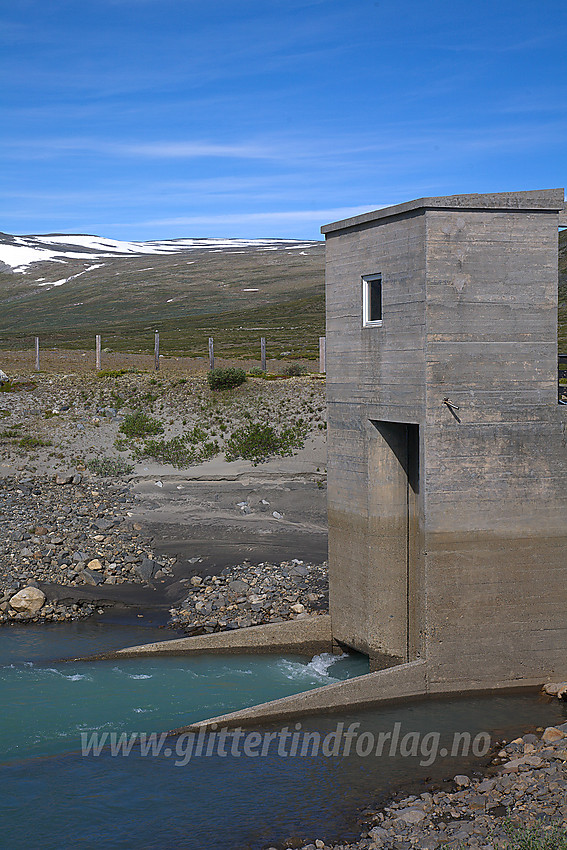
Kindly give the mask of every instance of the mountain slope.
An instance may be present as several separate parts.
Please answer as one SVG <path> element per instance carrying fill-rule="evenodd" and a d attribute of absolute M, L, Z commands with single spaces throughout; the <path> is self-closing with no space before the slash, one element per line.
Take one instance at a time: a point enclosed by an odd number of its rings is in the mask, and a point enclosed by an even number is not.
<path fill-rule="evenodd" d="M 269 338 L 276 347 L 287 349 L 298 355 L 315 354 L 319 335 L 324 334 L 324 243 L 288 240 L 250 240 L 184 239 L 142 243 L 122 242 L 84 235 L 12 236 L 0 233 L 0 290 L 4 294 L 0 325 L 1 347 L 13 347 L 38 334 L 46 345 L 91 347 L 94 333 L 102 333 L 105 344 L 117 350 L 147 350 L 153 343 L 149 332 L 159 328 L 169 353 L 203 353 L 207 336 L 222 331 L 219 346 L 228 345 L 232 354 L 245 356 L 260 335 Z"/>

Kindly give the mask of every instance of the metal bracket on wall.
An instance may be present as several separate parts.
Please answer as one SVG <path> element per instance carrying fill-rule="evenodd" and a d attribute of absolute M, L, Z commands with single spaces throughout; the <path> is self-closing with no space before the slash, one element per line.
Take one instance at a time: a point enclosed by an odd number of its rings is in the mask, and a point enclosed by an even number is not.
<path fill-rule="evenodd" d="M 449 410 L 454 419 L 459 423 L 461 423 L 461 420 L 455 411 L 460 410 L 460 407 L 452 402 L 450 400 L 448 397 L 445 397 L 442 402 Z"/>

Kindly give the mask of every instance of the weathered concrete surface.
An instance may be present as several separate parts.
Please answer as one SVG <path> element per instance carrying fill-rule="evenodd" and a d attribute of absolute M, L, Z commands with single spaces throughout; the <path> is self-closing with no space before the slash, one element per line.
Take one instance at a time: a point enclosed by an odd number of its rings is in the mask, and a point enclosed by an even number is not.
<path fill-rule="evenodd" d="M 532 192 L 428 198 L 370 213 L 322 228 L 327 236 L 327 318 L 328 478 L 330 600 L 334 639 L 371 655 L 390 654 L 404 661 L 425 659 L 428 690 L 494 686 L 500 682 L 533 682 L 542 677 L 567 676 L 567 408 L 557 405 L 557 230 L 565 215 L 563 189 Z M 363 327 L 361 277 L 382 274 L 382 326 Z M 409 455 L 418 469 L 413 484 L 407 467 Z M 410 448 L 412 428 L 420 434 Z"/>
<path fill-rule="evenodd" d="M 440 696 L 455 689 L 428 682 L 426 661 L 415 661 L 302 693 L 293 695 L 201 721 L 172 731 L 176 734 L 189 731 L 205 730 L 214 726 L 228 728 L 257 726 L 278 721 L 285 722 L 302 716 L 332 712 L 346 712 L 355 708 L 370 707 L 376 708 L 399 701 L 428 696 Z M 520 682 L 514 679 L 494 682 L 492 691 L 526 689 L 542 686 L 542 677 L 533 677 Z M 486 692 L 485 682 L 471 680 L 467 692 Z"/>
<path fill-rule="evenodd" d="M 556 189 L 513 192 L 425 197 L 361 214 L 357 216 L 328 224 L 321 227 L 321 233 L 327 234 L 357 225 L 370 223 L 381 219 L 428 208 L 451 209 L 467 208 L 472 209 L 527 210 L 550 210 L 555 211 L 565 209 L 563 188 Z"/>
<path fill-rule="evenodd" d="M 309 654 L 332 651 L 330 615 L 319 615 L 281 623 L 275 623 L 193 637 L 174 639 L 126 648 L 96 656 L 99 658 L 112 658 L 135 657 L 150 655 L 177 655 L 209 653 L 284 653 L 295 652 Z"/>

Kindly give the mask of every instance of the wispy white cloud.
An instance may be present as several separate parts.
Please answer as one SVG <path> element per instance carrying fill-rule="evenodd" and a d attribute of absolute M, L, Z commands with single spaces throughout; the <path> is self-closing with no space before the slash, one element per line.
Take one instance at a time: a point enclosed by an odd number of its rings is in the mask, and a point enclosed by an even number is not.
<path fill-rule="evenodd" d="M 268 148 L 257 145 L 245 143 L 241 144 L 219 144 L 207 142 L 153 142 L 155 143 L 114 145 L 115 152 L 124 155 L 130 155 L 154 158 L 178 158 L 187 159 L 209 157 L 258 159 L 273 159 L 276 154 Z"/>
<path fill-rule="evenodd" d="M 328 221 L 346 218 L 368 211 L 369 206 L 357 206 L 320 209 L 247 213 L 240 213 L 182 216 L 144 221 L 133 224 L 121 224 L 120 227 L 154 226 L 158 227 L 167 226 L 187 226 L 192 227 L 243 224 L 280 224 L 318 222 L 322 224 Z M 382 204 L 370 208 L 377 209 L 387 205 Z"/>

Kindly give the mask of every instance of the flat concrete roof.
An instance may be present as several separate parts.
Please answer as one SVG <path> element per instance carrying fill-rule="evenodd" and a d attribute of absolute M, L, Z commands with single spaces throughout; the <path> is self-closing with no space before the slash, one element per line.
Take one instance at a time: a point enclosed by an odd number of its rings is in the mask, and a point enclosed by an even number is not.
<path fill-rule="evenodd" d="M 427 197 L 376 210 L 322 226 L 320 231 L 325 234 L 382 219 L 422 209 L 434 209 L 501 210 L 550 211 L 559 212 L 565 209 L 564 188 L 542 190 L 480 194 L 467 194 L 447 196 Z"/>

